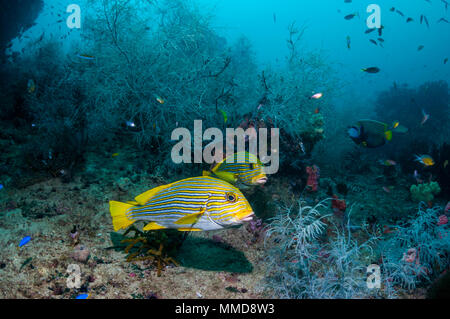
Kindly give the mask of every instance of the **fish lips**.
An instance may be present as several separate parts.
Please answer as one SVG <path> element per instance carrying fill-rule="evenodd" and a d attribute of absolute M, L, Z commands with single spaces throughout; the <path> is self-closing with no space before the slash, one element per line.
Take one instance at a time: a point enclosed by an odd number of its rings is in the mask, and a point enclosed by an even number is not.
<path fill-rule="evenodd" d="M 267 177 L 262 177 L 260 178 L 259 178 L 254 182 L 258 185 L 262 185 L 266 183 L 268 179 Z"/>
<path fill-rule="evenodd" d="M 248 211 L 247 214 L 243 214 L 240 216 L 236 216 L 235 218 L 235 222 L 241 223 L 243 222 L 247 222 L 253 220 L 254 215 L 255 215 L 253 211 Z"/>

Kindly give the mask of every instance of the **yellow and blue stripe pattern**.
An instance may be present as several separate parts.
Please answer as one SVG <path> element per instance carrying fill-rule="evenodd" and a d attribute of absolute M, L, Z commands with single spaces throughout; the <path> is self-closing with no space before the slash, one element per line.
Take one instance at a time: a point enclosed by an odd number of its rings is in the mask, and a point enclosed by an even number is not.
<path fill-rule="evenodd" d="M 255 154 L 247 152 L 238 152 L 229 157 L 226 158 L 212 169 L 212 173 L 206 172 L 202 175 L 212 175 L 231 183 L 241 182 L 246 185 L 262 185 L 267 181 L 267 177 L 264 171 L 264 166 Z"/>
<path fill-rule="evenodd" d="M 220 229 L 229 226 L 238 224 L 251 219 L 253 212 L 250 205 L 245 197 L 237 188 L 222 180 L 206 176 L 185 179 L 166 185 L 158 187 L 136 197 L 136 205 L 111 201 L 110 210 L 113 220 L 114 229 L 116 230 L 127 227 L 136 221 L 149 221 L 143 230 L 152 230 L 170 228 L 182 231 L 196 231 Z"/>

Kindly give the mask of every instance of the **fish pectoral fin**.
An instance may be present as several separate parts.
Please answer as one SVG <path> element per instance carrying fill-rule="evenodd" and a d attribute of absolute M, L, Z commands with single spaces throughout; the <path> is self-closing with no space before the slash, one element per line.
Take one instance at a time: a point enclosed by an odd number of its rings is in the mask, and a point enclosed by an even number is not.
<path fill-rule="evenodd" d="M 203 208 L 201 212 L 190 214 L 181 218 L 174 222 L 174 224 L 179 225 L 191 225 L 195 224 L 205 211 Z"/>
<path fill-rule="evenodd" d="M 219 178 L 230 183 L 235 183 L 237 180 L 237 178 L 235 174 L 229 172 L 217 171 L 213 173 Z"/>
<path fill-rule="evenodd" d="M 243 183 L 237 183 L 235 186 L 241 190 L 247 190 L 251 189 L 251 186 Z"/>
<path fill-rule="evenodd" d="M 196 228 L 179 228 L 176 230 L 181 231 L 202 231 L 202 229 Z"/>
<path fill-rule="evenodd" d="M 136 201 L 128 201 L 125 203 L 132 205 L 138 205 L 140 204 Z"/>
<path fill-rule="evenodd" d="M 171 184 L 167 184 L 169 185 L 164 185 L 154 188 L 143 193 L 135 197 L 135 201 L 139 203 L 140 205 L 144 205 L 158 192 L 171 186 Z"/>
<path fill-rule="evenodd" d="M 147 224 L 143 229 L 144 231 L 157 230 L 161 229 L 165 229 L 166 227 L 160 225 L 155 222 L 151 222 Z"/>

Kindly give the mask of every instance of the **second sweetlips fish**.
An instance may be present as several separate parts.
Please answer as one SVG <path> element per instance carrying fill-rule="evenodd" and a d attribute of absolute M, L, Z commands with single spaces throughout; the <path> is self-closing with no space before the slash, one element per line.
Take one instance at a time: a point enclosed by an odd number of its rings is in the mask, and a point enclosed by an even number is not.
<path fill-rule="evenodd" d="M 257 156 L 248 152 L 238 152 L 229 157 L 226 158 L 212 168 L 211 172 L 206 171 L 202 172 L 204 176 L 214 176 L 233 184 L 240 182 L 241 183 L 248 186 L 257 185 L 264 185 L 267 181 L 267 177 L 264 171 L 264 166 Z"/>
<path fill-rule="evenodd" d="M 241 224 L 252 220 L 254 213 L 248 201 L 237 188 L 222 180 L 210 177 L 193 177 L 157 187 L 146 192 L 136 197 L 135 202 L 125 203 L 110 200 L 110 211 L 115 231 L 126 228 L 137 221 L 145 221 L 149 223 L 143 228 L 144 231 L 164 229 L 176 229 L 180 231 L 197 231 L 216 230 Z"/>

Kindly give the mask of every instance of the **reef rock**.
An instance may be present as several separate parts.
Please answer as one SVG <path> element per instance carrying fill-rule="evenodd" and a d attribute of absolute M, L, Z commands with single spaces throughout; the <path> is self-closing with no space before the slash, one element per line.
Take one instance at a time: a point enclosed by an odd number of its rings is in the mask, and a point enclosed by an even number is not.
<path fill-rule="evenodd" d="M 74 250 L 72 254 L 72 258 L 76 261 L 83 263 L 86 263 L 90 255 L 90 252 L 88 248 L 82 245 L 77 245 L 74 249 Z"/>

